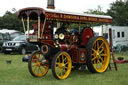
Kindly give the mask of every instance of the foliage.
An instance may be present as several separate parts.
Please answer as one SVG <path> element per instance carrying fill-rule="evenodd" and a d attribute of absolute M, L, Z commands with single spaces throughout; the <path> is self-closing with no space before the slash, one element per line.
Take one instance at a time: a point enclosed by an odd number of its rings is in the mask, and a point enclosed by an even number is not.
<path fill-rule="evenodd" d="M 96 9 L 90 9 L 87 11 L 83 13 L 85 13 L 89 14 L 102 15 L 106 15 L 106 13 L 102 11 L 102 8 L 99 4 Z M 87 27 L 97 26 L 102 25 L 102 23 L 87 23 Z"/>
<path fill-rule="evenodd" d="M 106 13 L 102 11 L 102 7 L 99 5 L 98 5 L 97 9 L 92 10 L 94 9 L 90 9 L 86 12 L 83 13 L 93 14 L 104 15 L 106 14 Z"/>
<path fill-rule="evenodd" d="M 107 10 L 107 14 L 113 17 L 113 25 L 122 26 L 127 26 L 128 24 L 128 1 L 124 2 L 121 0 L 116 0 L 115 2 L 111 3 L 111 5 L 110 9 Z"/>
<path fill-rule="evenodd" d="M 22 23 L 21 22 L 17 17 L 17 12 L 13 7 L 12 11 L 15 13 L 9 12 L 11 11 L 6 11 L 6 12 L 3 17 L 0 17 L 0 29 L 5 29 L 16 30 L 23 31 L 22 27 Z"/>

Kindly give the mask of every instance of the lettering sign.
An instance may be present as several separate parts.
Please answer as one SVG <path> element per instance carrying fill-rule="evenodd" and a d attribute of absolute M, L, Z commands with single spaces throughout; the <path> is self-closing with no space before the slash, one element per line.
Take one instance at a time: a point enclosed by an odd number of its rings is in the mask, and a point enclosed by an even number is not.
<path fill-rule="evenodd" d="M 46 12 L 45 15 L 48 21 L 49 20 L 53 20 L 60 21 L 64 21 L 77 22 L 86 22 L 84 23 L 89 22 L 98 22 L 111 23 L 112 21 L 112 19 L 102 18 L 97 17 L 99 18 L 96 17 L 84 16 L 76 15 L 66 14 L 56 13 Z"/>

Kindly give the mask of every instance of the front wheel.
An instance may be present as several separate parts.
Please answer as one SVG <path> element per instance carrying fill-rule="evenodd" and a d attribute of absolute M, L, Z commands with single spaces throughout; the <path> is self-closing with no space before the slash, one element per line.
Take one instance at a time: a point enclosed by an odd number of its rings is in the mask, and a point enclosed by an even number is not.
<path fill-rule="evenodd" d="M 90 72 L 97 73 L 95 72 L 99 73 L 104 72 L 107 68 L 109 64 L 110 58 L 110 50 L 109 45 L 107 41 L 104 37 L 92 37 L 94 38 L 90 39 L 87 45 L 87 66 Z"/>
<path fill-rule="evenodd" d="M 60 79 L 66 79 L 69 75 L 71 71 L 72 63 L 70 55 L 66 52 L 62 51 L 61 51 L 57 53 L 54 57 L 52 61 L 52 72 L 55 78 Z"/>
<path fill-rule="evenodd" d="M 47 74 L 49 68 L 49 64 L 48 60 L 46 60 L 40 51 L 38 51 L 34 52 L 31 56 L 30 58 L 29 56 L 28 65 L 29 72 L 30 72 L 32 76 L 37 77 L 41 77 L 45 75 L 46 74 Z"/>
<path fill-rule="evenodd" d="M 19 53 L 23 55 L 27 53 L 27 51 L 25 47 L 23 47 L 21 48 Z"/>

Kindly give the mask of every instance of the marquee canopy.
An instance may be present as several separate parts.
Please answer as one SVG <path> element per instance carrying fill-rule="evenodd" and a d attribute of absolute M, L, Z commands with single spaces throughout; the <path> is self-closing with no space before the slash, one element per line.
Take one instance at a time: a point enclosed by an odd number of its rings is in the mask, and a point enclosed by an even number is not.
<path fill-rule="evenodd" d="M 35 20 L 39 18 L 37 17 L 40 17 L 42 21 L 43 20 L 46 18 L 46 20 L 61 21 L 72 22 L 76 22 L 80 23 L 81 21 L 81 23 L 94 22 L 109 23 L 113 22 L 112 21 L 112 17 L 103 15 L 86 14 L 85 13 L 81 14 L 79 13 L 67 12 L 59 10 L 46 9 L 35 7 L 28 7 L 30 8 L 25 8 L 18 11 L 18 16 L 19 18 L 24 17 L 22 18 L 27 19 L 27 17 L 30 17 L 30 19 L 34 19 Z"/>

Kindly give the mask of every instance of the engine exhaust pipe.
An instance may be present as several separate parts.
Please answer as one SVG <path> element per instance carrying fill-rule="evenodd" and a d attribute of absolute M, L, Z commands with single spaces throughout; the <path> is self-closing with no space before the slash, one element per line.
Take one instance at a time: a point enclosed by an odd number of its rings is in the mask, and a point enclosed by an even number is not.
<path fill-rule="evenodd" d="M 55 9 L 54 2 L 54 0 L 48 0 L 47 4 L 47 8 L 50 9 Z"/>

